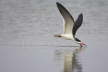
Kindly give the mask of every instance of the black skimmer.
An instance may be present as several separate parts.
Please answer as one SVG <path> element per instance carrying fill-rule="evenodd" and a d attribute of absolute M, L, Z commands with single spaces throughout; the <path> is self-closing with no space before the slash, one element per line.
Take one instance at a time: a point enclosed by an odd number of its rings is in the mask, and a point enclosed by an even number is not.
<path fill-rule="evenodd" d="M 75 36 L 77 31 L 82 24 L 83 20 L 83 14 L 82 13 L 80 14 L 79 15 L 76 21 L 74 21 L 74 19 L 65 7 L 61 4 L 57 2 L 58 3 L 56 3 L 59 10 L 64 19 L 65 24 L 64 25 L 64 33 L 63 34 L 59 34 L 58 36 L 58 34 L 54 36 L 57 37 L 61 37 L 69 40 L 73 40 L 77 42 L 79 44 L 80 44 L 81 47 L 85 45 L 82 41 Z"/>

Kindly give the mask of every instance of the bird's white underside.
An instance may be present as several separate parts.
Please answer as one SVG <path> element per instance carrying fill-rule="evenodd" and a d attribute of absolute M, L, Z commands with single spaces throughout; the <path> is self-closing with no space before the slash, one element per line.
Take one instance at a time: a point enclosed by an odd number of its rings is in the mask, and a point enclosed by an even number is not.
<path fill-rule="evenodd" d="M 70 19 L 67 17 L 69 19 L 63 20 L 64 28 L 63 29 L 64 33 L 60 35 L 63 37 L 63 38 L 71 40 L 75 40 L 74 39 L 73 35 L 72 30 L 74 23 L 72 20 L 73 19 Z"/>
<path fill-rule="evenodd" d="M 61 34 L 62 37 L 69 40 L 74 40 L 74 38 L 72 34 Z"/>

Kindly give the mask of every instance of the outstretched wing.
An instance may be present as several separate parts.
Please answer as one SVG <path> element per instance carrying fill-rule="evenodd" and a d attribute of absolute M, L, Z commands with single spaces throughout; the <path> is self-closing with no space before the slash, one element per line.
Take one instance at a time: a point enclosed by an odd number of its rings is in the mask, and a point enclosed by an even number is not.
<path fill-rule="evenodd" d="M 72 32 L 75 37 L 75 35 L 76 33 L 79 28 L 82 24 L 83 20 L 83 14 L 82 13 L 80 14 L 79 15 L 73 27 L 73 28 Z"/>
<path fill-rule="evenodd" d="M 68 11 L 64 6 L 57 2 L 58 3 L 56 3 L 59 10 L 64 19 L 65 22 L 64 27 L 64 33 L 67 34 L 72 34 L 73 24 L 74 26 L 74 20 L 70 13 Z"/>

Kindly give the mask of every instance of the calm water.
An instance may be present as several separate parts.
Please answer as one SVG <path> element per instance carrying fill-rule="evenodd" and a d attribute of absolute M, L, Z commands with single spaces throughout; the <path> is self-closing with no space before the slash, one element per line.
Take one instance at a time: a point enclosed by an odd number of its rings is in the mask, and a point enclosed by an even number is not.
<path fill-rule="evenodd" d="M 74 17 L 76 19 L 78 15 L 78 14 L 82 12 L 84 16 L 84 21 L 82 26 L 78 31 L 78 32 L 77 36 L 89 46 L 81 53 L 81 57 L 83 68 L 83 72 L 107 72 L 108 70 L 108 52 L 107 54 L 108 48 L 108 1 L 106 0 L 59 0 L 9 0 L 0 0 L 0 72 L 62 72 L 61 70 L 56 63 L 60 63 L 56 59 L 55 53 L 56 49 L 61 49 L 74 48 L 70 46 L 78 46 L 78 45 L 71 41 L 66 40 L 62 39 L 58 39 L 53 37 L 54 34 L 61 33 L 62 31 L 62 17 L 57 9 L 56 4 L 54 4 L 58 1 L 64 5 L 71 13 Z"/>

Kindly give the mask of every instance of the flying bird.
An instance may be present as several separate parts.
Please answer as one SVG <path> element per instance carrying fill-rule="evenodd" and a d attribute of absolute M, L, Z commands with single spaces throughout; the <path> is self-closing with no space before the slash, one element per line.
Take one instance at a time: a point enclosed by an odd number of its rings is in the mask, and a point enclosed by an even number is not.
<path fill-rule="evenodd" d="M 79 44 L 80 44 L 81 47 L 85 45 L 82 41 L 75 36 L 77 31 L 82 24 L 83 20 L 83 14 L 82 13 L 80 14 L 79 15 L 76 21 L 74 21 L 74 18 L 72 16 L 64 6 L 58 2 L 56 3 L 58 8 L 58 9 L 63 17 L 64 19 L 65 24 L 64 25 L 64 33 L 62 34 L 57 34 L 53 36 L 57 37 L 61 37 L 69 40 L 73 40 L 77 42 Z"/>

